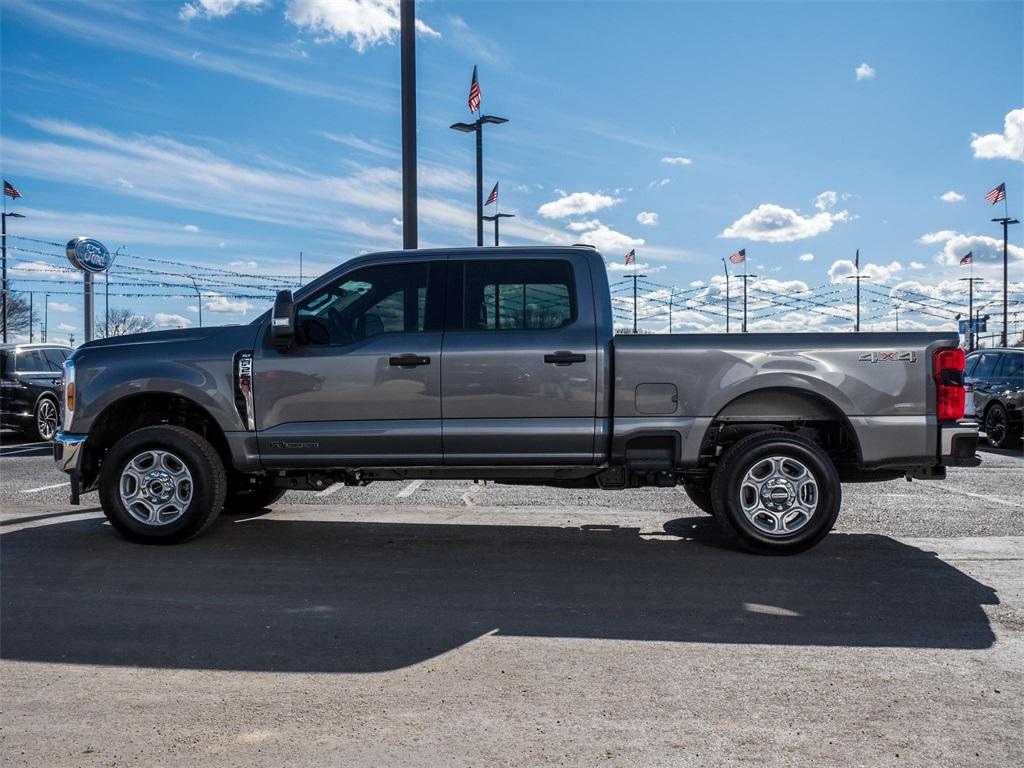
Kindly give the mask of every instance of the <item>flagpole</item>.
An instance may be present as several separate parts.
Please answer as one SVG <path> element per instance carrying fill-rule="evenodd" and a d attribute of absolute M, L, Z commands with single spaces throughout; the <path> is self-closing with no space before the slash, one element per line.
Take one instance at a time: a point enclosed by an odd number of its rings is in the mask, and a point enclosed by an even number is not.
<path fill-rule="evenodd" d="M 722 259 L 726 278 L 726 334 L 730 333 L 730 281 L 727 262 L 725 258 Z"/>
<path fill-rule="evenodd" d="M 742 332 L 747 334 L 747 279 L 748 275 L 747 258 L 745 252 L 744 253 L 743 298 L 743 313 Z"/>
<path fill-rule="evenodd" d="M 1005 347 L 1009 345 L 1008 304 L 1008 227 L 1012 224 L 1018 224 L 1019 220 L 1010 218 L 1008 214 L 1008 204 L 1004 181 L 1003 186 L 1004 218 L 992 218 L 993 222 L 1001 224 L 1003 229 L 1003 318 L 1001 338 L 1001 346 Z"/>

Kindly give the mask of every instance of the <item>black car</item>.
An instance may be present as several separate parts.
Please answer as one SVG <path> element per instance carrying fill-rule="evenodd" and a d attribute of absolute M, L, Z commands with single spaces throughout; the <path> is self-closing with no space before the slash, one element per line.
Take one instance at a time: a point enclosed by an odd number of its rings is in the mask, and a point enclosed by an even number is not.
<path fill-rule="evenodd" d="M 993 348 L 977 350 L 966 357 L 965 382 L 973 387 L 976 417 L 990 444 L 998 448 L 1015 448 L 1022 434 L 1022 408 L 1024 404 L 1024 348 Z"/>
<path fill-rule="evenodd" d="M 0 344 L 0 427 L 21 429 L 28 440 L 52 440 L 58 428 L 60 410 L 59 403 L 62 365 L 72 352 L 69 347 L 52 344 Z"/>

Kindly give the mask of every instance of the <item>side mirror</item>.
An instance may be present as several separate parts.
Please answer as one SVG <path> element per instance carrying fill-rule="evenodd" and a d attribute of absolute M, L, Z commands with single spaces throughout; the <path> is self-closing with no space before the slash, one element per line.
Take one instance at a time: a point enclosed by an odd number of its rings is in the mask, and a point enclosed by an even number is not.
<path fill-rule="evenodd" d="M 295 311 L 292 292 L 288 290 L 280 290 L 277 295 L 271 318 L 271 337 L 276 346 L 286 346 L 291 344 L 295 336 Z"/>

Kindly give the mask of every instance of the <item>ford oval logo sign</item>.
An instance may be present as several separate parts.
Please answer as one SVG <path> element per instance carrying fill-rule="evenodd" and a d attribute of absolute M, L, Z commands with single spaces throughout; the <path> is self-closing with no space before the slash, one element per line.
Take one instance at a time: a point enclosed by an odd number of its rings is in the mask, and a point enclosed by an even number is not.
<path fill-rule="evenodd" d="M 92 273 L 98 273 L 106 271 L 113 263 L 114 257 L 104 245 L 95 239 L 83 237 L 78 237 L 70 240 L 66 247 L 66 254 L 69 261 L 75 268 Z"/>

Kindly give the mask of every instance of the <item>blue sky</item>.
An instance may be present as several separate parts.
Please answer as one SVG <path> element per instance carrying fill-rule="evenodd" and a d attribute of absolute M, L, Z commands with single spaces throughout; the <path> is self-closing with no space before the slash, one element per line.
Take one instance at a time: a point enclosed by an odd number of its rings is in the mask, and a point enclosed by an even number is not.
<path fill-rule="evenodd" d="M 950 3 L 420 2 L 418 47 L 421 246 L 474 243 L 472 138 L 447 129 L 450 123 L 469 118 L 466 99 L 472 65 L 479 64 L 484 111 L 511 119 L 485 134 L 485 187 L 501 180 L 501 209 L 518 215 L 502 225 L 503 244 L 592 242 L 601 248 L 617 280 L 625 251 L 635 248 L 649 282 L 642 310 L 651 329 L 665 329 L 660 285 L 684 288 L 693 305 L 676 313 L 676 331 L 715 330 L 722 314 L 696 305 L 719 300 L 723 256 L 745 247 L 762 293 L 788 296 L 835 282 L 829 312 L 761 310 L 754 328 L 769 330 L 846 325 L 854 249 L 878 293 L 933 298 L 935 311 L 919 313 L 906 301 L 900 327 L 951 327 L 946 308 L 962 294 L 960 254 L 975 251 L 975 274 L 999 282 L 999 231 L 988 219 L 1003 212 L 982 199 L 989 188 L 1007 182 L 1010 214 L 1020 217 L 1024 192 L 1023 3 Z M 392 2 L 313 0 L 192 0 L 188 2 L 8 2 L 2 15 L 2 172 L 25 196 L 13 207 L 28 217 L 11 223 L 11 232 L 57 243 L 83 233 L 125 250 L 112 282 L 182 281 L 153 271 L 194 272 L 145 257 L 263 276 L 245 279 L 204 273 L 204 322 L 243 322 L 266 308 L 264 279 L 297 280 L 300 249 L 306 278 L 364 251 L 401 247 L 400 146 L 397 19 Z M 81 330 L 80 298 L 71 273 L 52 273 L 60 248 L 12 239 L 13 289 L 74 293 L 51 297 L 51 339 Z M 195 298 L 115 298 L 110 303 L 146 312 L 168 326 L 197 322 Z M 1011 281 L 1021 280 L 1020 228 L 1013 235 Z M 873 308 L 872 327 L 890 327 L 893 319 L 881 302 Z M 112 286 L 112 293 L 182 291 Z"/>

